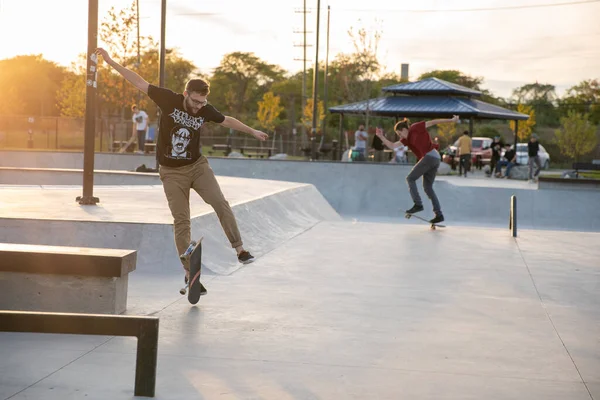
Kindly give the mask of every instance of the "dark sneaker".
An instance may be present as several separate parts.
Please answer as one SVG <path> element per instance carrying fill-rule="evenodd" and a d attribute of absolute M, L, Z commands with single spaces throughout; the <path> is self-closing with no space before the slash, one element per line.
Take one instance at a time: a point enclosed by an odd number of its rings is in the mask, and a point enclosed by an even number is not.
<path fill-rule="evenodd" d="M 423 206 L 421 205 L 414 205 L 411 209 L 407 210 L 406 211 L 407 214 L 413 214 L 424 210 Z"/>
<path fill-rule="evenodd" d="M 238 256 L 238 261 L 242 263 L 243 264 L 248 264 L 253 262 L 254 261 L 254 257 L 247 251 L 243 250 Z"/>
<path fill-rule="evenodd" d="M 432 218 L 429 222 L 433 224 L 439 223 L 444 221 L 444 218 L 442 214 L 438 214 L 440 215 L 436 215 L 433 219 Z"/>

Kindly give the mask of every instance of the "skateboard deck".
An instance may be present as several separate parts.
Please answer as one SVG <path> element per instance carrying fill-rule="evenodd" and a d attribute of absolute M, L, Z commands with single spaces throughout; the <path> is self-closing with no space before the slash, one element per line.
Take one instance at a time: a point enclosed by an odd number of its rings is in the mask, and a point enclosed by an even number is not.
<path fill-rule="evenodd" d="M 136 140 L 136 136 L 134 135 L 119 149 L 118 153 L 124 153 L 129 146 Z"/>
<path fill-rule="evenodd" d="M 188 300 L 191 304 L 195 304 L 198 302 L 201 295 L 206 293 L 206 290 L 200 282 L 201 270 L 201 265 L 202 247 L 201 243 L 203 238 L 201 238 L 197 241 L 192 241 L 185 252 L 179 257 L 183 261 L 189 261 L 189 278 L 186 283 L 186 286 L 180 290 L 181 295 L 185 295 L 187 290 Z"/>
<path fill-rule="evenodd" d="M 407 214 L 409 213 L 405 214 L 405 218 L 409 219 L 412 217 L 414 217 L 423 221 L 430 224 L 430 229 L 435 230 L 437 226 L 438 227 L 447 227 L 444 225 L 435 223 L 431 223 L 430 221 L 423 218 L 417 215 L 413 214 Z"/>

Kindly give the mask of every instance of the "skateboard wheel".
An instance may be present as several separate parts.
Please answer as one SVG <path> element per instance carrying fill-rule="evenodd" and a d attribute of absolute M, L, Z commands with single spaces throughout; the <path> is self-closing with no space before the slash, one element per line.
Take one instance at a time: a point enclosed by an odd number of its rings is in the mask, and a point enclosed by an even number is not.
<path fill-rule="evenodd" d="M 186 290 L 187 289 L 184 288 L 180 289 L 180 293 L 181 295 L 185 295 L 186 294 Z"/>

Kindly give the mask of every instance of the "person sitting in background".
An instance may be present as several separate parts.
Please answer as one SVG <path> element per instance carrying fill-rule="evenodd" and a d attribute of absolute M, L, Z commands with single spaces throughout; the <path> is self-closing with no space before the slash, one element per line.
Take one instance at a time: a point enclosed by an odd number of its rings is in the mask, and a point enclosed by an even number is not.
<path fill-rule="evenodd" d="M 510 171 L 512 167 L 516 165 L 516 152 L 512 145 L 507 145 L 503 160 L 500 160 L 498 170 L 501 175 L 501 168 L 506 165 L 506 170 L 503 178 L 510 178 Z"/>

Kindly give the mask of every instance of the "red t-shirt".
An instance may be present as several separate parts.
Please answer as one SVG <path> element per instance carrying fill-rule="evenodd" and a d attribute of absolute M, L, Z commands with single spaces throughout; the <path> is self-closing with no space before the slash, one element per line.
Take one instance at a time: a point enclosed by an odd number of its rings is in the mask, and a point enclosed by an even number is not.
<path fill-rule="evenodd" d="M 415 123 L 410 126 L 408 135 L 406 139 L 401 139 L 401 142 L 405 145 L 414 153 L 418 160 L 424 157 L 427 153 L 435 148 L 432 142 L 429 134 L 427 130 L 425 121 Z"/>

